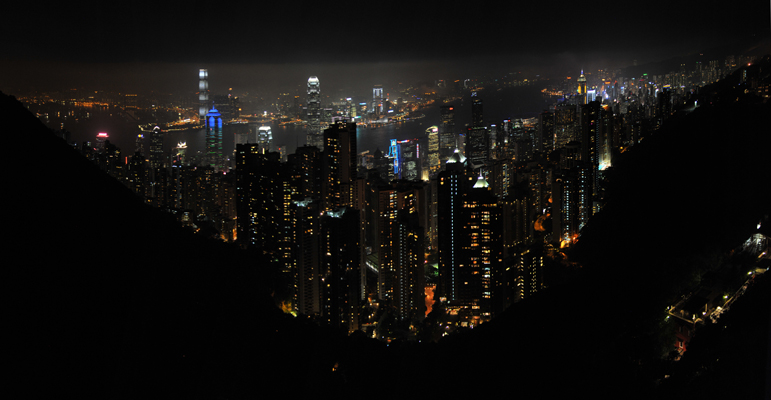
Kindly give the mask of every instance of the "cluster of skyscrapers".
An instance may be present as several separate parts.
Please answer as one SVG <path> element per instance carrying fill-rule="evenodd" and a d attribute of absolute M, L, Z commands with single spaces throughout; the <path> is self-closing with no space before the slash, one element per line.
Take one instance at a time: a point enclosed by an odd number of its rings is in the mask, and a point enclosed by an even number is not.
<path fill-rule="evenodd" d="M 658 81 L 606 76 L 591 81 L 582 73 L 563 101 L 530 120 L 505 120 L 489 125 L 484 118 L 484 91 L 471 93 L 471 125 L 461 128 L 455 125 L 457 106 L 440 104 L 440 120 L 419 138 L 392 141 L 387 153 L 359 154 L 355 123 L 350 119 L 322 120 L 319 78 L 307 79 L 306 143 L 285 158 L 273 149 L 269 127 L 236 134 L 234 169 L 227 171 L 222 156 L 223 117 L 215 107 L 200 111 L 206 127 L 206 154 L 201 164 L 192 167 L 185 162 L 185 146 L 180 144 L 170 162 L 163 159 L 161 128 L 151 130 L 149 163 L 145 162 L 141 139 L 128 166 L 120 163 L 119 151 L 100 141 L 91 155 L 154 205 L 178 211 L 189 224 L 208 225 L 223 239 L 259 251 L 278 266 L 291 283 L 290 294 L 282 300 L 285 308 L 350 332 L 360 329 L 382 338 L 394 337 L 394 333 L 377 326 L 385 313 L 403 321 L 420 322 L 433 310 L 443 310 L 444 327 L 472 326 L 487 321 L 514 303 L 544 288 L 544 265 L 563 248 L 575 242 L 592 215 L 601 210 L 604 202 L 604 173 L 618 154 L 633 146 L 667 119 L 689 90 Z M 373 89 L 373 108 L 382 107 L 382 87 Z M 202 70 L 200 91 L 209 90 Z M 208 102 L 208 93 L 199 95 L 200 102 Z"/>

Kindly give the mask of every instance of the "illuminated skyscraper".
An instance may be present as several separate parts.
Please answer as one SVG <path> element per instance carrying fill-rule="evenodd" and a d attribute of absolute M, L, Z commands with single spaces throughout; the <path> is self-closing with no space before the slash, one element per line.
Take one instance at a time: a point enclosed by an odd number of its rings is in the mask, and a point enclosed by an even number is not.
<path fill-rule="evenodd" d="M 272 131 L 270 126 L 262 126 L 258 128 L 257 142 L 262 150 L 263 153 L 267 152 L 272 151 Z"/>
<path fill-rule="evenodd" d="M 549 152 L 555 149 L 555 114 L 550 111 L 544 111 L 539 115 L 538 136 L 535 144 L 537 149 L 535 150 Z"/>
<path fill-rule="evenodd" d="M 597 93 L 595 89 L 588 89 L 587 91 L 586 98 L 586 102 L 588 102 L 595 101 L 597 98 L 598 97 Z"/>
<path fill-rule="evenodd" d="M 612 112 L 607 105 L 603 106 L 598 100 L 581 106 L 580 122 L 582 152 L 581 159 L 589 165 L 589 179 L 591 190 L 590 200 L 592 205 L 590 215 L 598 212 L 601 205 L 602 190 L 601 186 L 602 176 L 606 168 L 610 166 L 610 148 L 608 138 L 612 130 Z"/>
<path fill-rule="evenodd" d="M 145 154 L 144 153 L 144 134 L 140 132 L 135 140 L 135 153 L 141 155 Z"/>
<path fill-rule="evenodd" d="M 439 258 L 439 273 L 438 294 L 449 301 L 453 301 L 457 299 L 456 287 L 458 270 L 458 239 L 460 235 L 460 218 L 462 203 L 462 197 L 470 188 L 468 177 L 466 173 L 465 158 L 457 151 L 445 164 L 445 170 L 439 173 L 438 177 L 437 198 L 437 223 Z"/>
<path fill-rule="evenodd" d="M 501 212 L 497 200 L 485 179 L 480 175 L 471 190 L 462 197 L 459 222 L 461 227 L 458 231 L 458 244 L 457 253 L 458 259 L 455 290 L 457 305 L 467 314 L 469 318 L 477 323 L 487 321 L 492 317 L 492 294 L 494 286 L 494 275 L 498 274 L 502 260 L 502 249 Z"/>
<path fill-rule="evenodd" d="M 373 97 L 372 112 L 376 114 L 384 114 L 383 99 L 383 89 L 381 85 L 376 85 L 373 89 Z"/>
<path fill-rule="evenodd" d="M 483 110 L 483 103 L 481 98 L 479 98 L 476 92 L 472 92 L 471 96 L 472 98 L 472 128 L 477 127 L 484 127 Z"/>
<path fill-rule="evenodd" d="M 440 111 L 440 123 L 438 131 L 440 140 L 439 148 L 441 160 L 445 160 L 453 154 L 453 150 L 458 146 L 457 141 L 457 132 L 455 132 L 454 106 L 441 106 Z"/>
<path fill-rule="evenodd" d="M 571 244 L 578 232 L 577 212 L 578 204 L 575 198 L 575 177 L 567 171 L 563 171 L 562 176 L 557 176 L 552 183 L 552 210 L 553 234 L 552 241 L 559 241 L 562 247 L 566 247 Z"/>
<path fill-rule="evenodd" d="M 490 148 L 490 137 L 485 127 L 481 126 L 476 126 L 468 128 L 466 143 L 466 149 L 469 159 L 475 164 L 484 164 L 489 160 Z"/>
<path fill-rule="evenodd" d="M 175 160 L 176 160 L 175 164 L 178 166 L 186 165 L 187 158 L 186 157 L 187 150 L 187 146 L 186 142 L 178 142 L 178 144 L 176 148 L 176 155 Z"/>
<path fill-rule="evenodd" d="M 577 135 L 577 124 L 578 118 L 576 106 L 565 103 L 561 103 L 556 107 L 554 115 L 554 147 L 557 149 L 565 147 L 571 141 L 579 140 L 579 135 Z"/>
<path fill-rule="evenodd" d="M 425 314 L 424 286 L 425 282 L 423 270 L 425 255 L 424 245 L 426 213 L 425 202 L 425 191 L 422 185 L 401 181 L 379 188 L 378 213 L 379 245 L 379 265 L 378 286 L 379 298 L 391 307 L 400 319 L 421 319 Z"/>
<path fill-rule="evenodd" d="M 353 191 L 353 184 L 357 175 L 357 160 L 356 123 L 337 122 L 324 131 L 324 145 L 322 157 L 323 181 L 321 186 L 323 203 L 326 209 L 334 207 L 348 206 L 352 205 Z"/>
<path fill-rule="evenodd" d="M 344 329 L 350 333 L 360 328 L 358 310 L 361 299 L 361 262 L 360 227 L 361 221 L 359 211 L 348 207 L 343 207 L 327 211 L 320 217 L 319 244 L 321 248 L 320 255 L 320 278 L 322 297 L 322 319 L 331 326 Z"/>
<path fill-rule="evenodd" d="M 579 79 L 578 79 L 577 96 L 578 94 L 578 104 L 587 104 L 587 85 L 586 83 L 587 81 L 582 69 Z"/>
<path fill-rule="evenodd" d="M 428 149 L 427 153 L 428 159 L 426 165 L 429 171 L 429 174 L 433 176 L 437 174 L 440 170 L 439 137 L 439 133 L 438 126 L 430 126 L 426 131 L 427 140 L 428 144 Z"/>
<path fill-rule="evenodd" d="M 320 84 L 319 80 L 316 76 L 312 76 L 308 79 L 307 88 L 307 126 L 306 145 L 310 146 L 314 146 L 320 149 L 323 149 L 323 137 L 321 131 L 321 116 L 320 93 Z"/>
<path fill-rule="evenodd" d="M 543 266 L 544 258 L 542 245 L 538 244 L 518 247 L 518 256 L 515 265 L 517 271 L 516 286 L 516 301 L 518 301 L 531 296 L 540 290 L 543 285 Z"/>
<path fill-rule="evenodd" d="M 208 75 L 208 69 L 199 69 L 199 117 L 202 121 L 204 119 L 209 109 L 209 98 Z"/>
<path fill-rule="evenodd" d="M 206 150 L 207 164 L 217 170 L 221 170 L 224 166 L 224 161 L 222 148 L 223 132 L 223 121 L 221 115 L 218 110 L 213 108 L 206 115 Z"/>
<path fill-rule="evenodd" d="M 295 153 L 288 156 L 288 160 L 293 169 L 295 185 L 301 198 L 320 198 L 321 193 L 322 171 L 322 155 L 320 149 L 314 146 L 301 146 L 296 149 Z"/>
<path fill-rule="evenodd" d="M 150 155 L 149 159 L 151 168 L 157 168 L 162 167 L 164 163 L 163 154 L 163 132 L 159 126 L 155 126 L 152 131 L 150 139 Z"/>
<path fill-rule="evenodd" d="M 109 137 L 107 133 L 101 132 L 97 135 L 95 150 L 99 155 L 105 151 L 105 143 Z"/>
<path fill-rule="evenodd" d="M 392 145 L 389 151 L 389 156 L 393 158 L 394 174 L 393 179 L 401 179 L 413 181 L 422 179 L 422 160 L 419 155 L 423 149 L 418 139 L 413 139 L 399 140 L 391 139 Z"/>
<path fill-rule="evenodd" d="M 251 247 L 260 249 L 266 253 L 278 254 L 280 245 L 285 239 L 285 217 L 284 213 L 288 206 L 285 196 L 286 169 L 280 164 L 278 153 L 267 153 L 263 154 L 257 144 L 238 144 L 236 148 L 236 185 L 238 230 L 237 241 L 245 247 Z"/>
<path fill-rule="evenodd" d="M 144 147 L 143 145 L 144 139 L 143 133 L 139 133 L 136 139 L 135 153 L 130 159 L 128 165 L 128 179 L 130 183 L 130 188 L 137 194 L 144 197 L 144 184 L 146 171 L 145 170 Z"/>
<path fill-rule="evenodd" d="M 321 310 L 320 241 L 319 225 L 320 211 L 320 202 L 307 199 L 302 201 L 295 201 L 291 207 L 294 226 L 294 236 L 296 265 L 294 275 L 295 280 L 294 309 L 301 314 L 310 315 L 318 314 Z"/>
<path fill-rule="evenodd" d="M 492 315 L 492 294 L 495 284 L 495 276 L 502 262 L 503 236 L 501 213 L 497 198 L 483 177 L 473 178 L 457 152 L 447 163 L 445 171 L 440 173 L 438 179 L 438 226 L 439 270 L 438 292 L 448 308 L 457 310 L 464 322 L 479 322 L 489 320 Z"/>

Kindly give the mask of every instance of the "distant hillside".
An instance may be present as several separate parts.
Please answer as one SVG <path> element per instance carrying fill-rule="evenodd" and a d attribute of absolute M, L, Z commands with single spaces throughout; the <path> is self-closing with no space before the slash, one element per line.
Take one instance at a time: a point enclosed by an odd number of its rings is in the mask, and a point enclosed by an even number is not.
<path fill-rule="evenodd" d="M 756 37 L 744 43 L 739 43 L 727 44 L 717 47 L 706 49 L 700 52 L 634 66 L 628 66 L 621 69 L 620 75 L 626 77 L 639 77 L 644 74 L 653 75 L 663 75 L 672 72 L 680 72 L 680 64 L 685 64 L 687 71 L 692 71 L 698 61 L 705 64 L 709 61 L 716 60 L 723 61 L 727 56 L 732 55 L 738 57 L 742 55 L 752 55 L 761 57 L 767 54 L 771 51 L 771 36 L 768 32 L 764 32 L 761 37 Z"/>

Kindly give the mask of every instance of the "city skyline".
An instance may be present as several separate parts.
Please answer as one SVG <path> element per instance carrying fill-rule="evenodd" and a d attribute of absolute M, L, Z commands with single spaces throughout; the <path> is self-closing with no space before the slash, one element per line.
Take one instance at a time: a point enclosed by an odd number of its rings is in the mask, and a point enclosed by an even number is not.
<path fill-rule="evenodd" d="M 610 169 L 624 153 L 652 136 L 676 113 L 690 114 L 702 101 L 693 102 L 704 86 L 727 80 L 738 86 L 751 87 L 762 97 L 766 88 L 757 82 L 764 64 L 749 56 L 729 57 L 672 73 L 638 78 L 621 76 L 618 71 L 601 71 L 589 80 L 583 70 L 576 82 L 568 77 L 549 90 L 525 81 L 499 83 L 512 89 L 525 88 L 554 101 L 536 117 L 525 119 L 490 119 L 483 106 L 513 100 L 483 96 L 500 90 L 458 83 L 438 91 L 438 98 L 405 106 L 382 98 L 381 86 L 375 86 L 371 103 L 342 102 L 322 110 L 319 100 L 321 82 L 315 75 L 307 79 L 307 106 L 299 107 L 299 96 L 272 118 L 239 117 L 236 97 L 212 95 L 213 106 L 205 116 L 205 149 L 193 155 L 189 148 L 163 151 L 162 127 L 152 128 L 149 165 L 143 160 L 141 135 L 132 137 L 135 149 L 130 162 L 106 133 L 100 133 L 95 147 L 88 141 L 78 144 L 63 130 L 68 143 L 151 204 L 169 211 L 185 226 L 246 248 L 257 248 L 284 264 L 283 272 L 299 283 L 318 286 L 312 293 L 327 293 L 325 279 L 338 274 L 341 261 L 325 260 L 330 265 L 302 280 L 298 263 L 321 254 L 336 258 L 338 250 L 307 251 L 299 244 L 308 238 L 319 239 L 316 228 L 295 230 L 312 202 L 322 212 L 340 216 L 339 207 L 352 207 L 358 215 L 362 236 L 353 235 L 344 242 L 359 254 L 347 267 L 362 280 L 345 286 L 356 293 L 377 294 L 381 310 L 397 307 L 399 318 L 421 321 L 428 315 L 420 310 L 424 288 L 435 287 L 443 306 L 460 320 L 449 322 L 447 328 L 472 326 L 488 321 L 510 305 L 544 289 L 544 253 L 552 260 L 574 245 L 590 218 L 605 208 Z M 375 132 L 368 125 L 415 130 L 422 135 L 413 139 L 391 138 L 387 154 L 358 146 Z M 283 143 L 274 143 L 263 133 L 264 123 L 280 121 L 301 129 L 306 144 L 290 153 Z M 140 95 L 118 96 L 116 104 L 104 104 L 104 110 L 113 109 L 135 121 L 142 111 Z M 297 290 L 281 304 L 296 312 L 304 312 L 303 290 Z M 62 112 L 50 109 L 38 115 L 55 129 L 65 124 L 53 118 Z M 238 143 L 230 162 L 223 156 L 223 136 Z M 208 70 L 199 70 L 200 99 L 208 97 Z M 338 320 L 331 309 L 315 306 L 311 317 Z M 373 267 L 380 286 L 367 285 L 365 264 Z M 351 333 L 364 325 L 359 317 L 347 319 Z M 470 103 L 463 113 L 471 120 L 457 118 L 456 103 Z M 388 339 L 387 325 L 367 332 Z M 30 112 L 50 100 L 30 98 Z M 436 268 L 440 280 L 427 284 L 420 279 L 434 280 L 429 269 Z M 186 111 L 178 108 L 173 112 L 196 113 L 197 101 Z M 430 164 L 431 140 L 438 168 Z M 377 227 L 379 234 L 365 233 L 365 226 Z M 188 122 L 184 125 L 195 135 L 196 124 Z M 423 122 L 439 124 L 424 131 Z M 545 93 L 551 91 L 562 92 L 560 98 Z M 443 134 L 445 145 L 440 148 L 438 136 Z M 335 223 L 321 221 L 322 230 Z"/>

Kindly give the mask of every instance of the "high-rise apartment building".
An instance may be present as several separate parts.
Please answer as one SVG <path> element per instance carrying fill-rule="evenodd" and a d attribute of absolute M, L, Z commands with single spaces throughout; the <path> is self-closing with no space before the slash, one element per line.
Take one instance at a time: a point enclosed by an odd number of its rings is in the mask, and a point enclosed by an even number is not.
<path fill-rule="evenodd" d="M 321 262 L 320 267 L 320 278 L 322 296 L 321 313 L 323 320 L 333 327 L 340 328 L 350 333 L 360 328 L 359 317 L 359 305 L 361 301 L 361 272 L 362 250 L 360 230 L 361 219 L 359 211 L 348 207 L 342 207 L 326 211 L 320 218 L 320 228 L 319 237 Z"/>
<path fill-rule="evenodd" d="M 445 170 L 439 173 L 437 180 L 437 227 L 439 258 L 439 281 L 437 287 L 437 294 L 449 301 L 454 301 L 458 299 L 457 286 L 457 279 L 459 259 L 458 246 L 460 236 L 462 197 L 471 187 L 470 181 L 471 177 L 467 172 L 465 157 L 457 151 L 445 164 Z"/>
<path fill-rule="evenodd" d="M 326 209 L 351 205 L 353 201 L 353 185 L 357 175 L 357 156 L 356 123 L 337 122 L 324 131 L 324 144 L 322 158 L 322 169 L 323 179 L 321 189 L 323 204 Z"/>
<path fill-rule="evenodd" d="M 502 262 L 502 238 L 501 213 L 497 198 L 492 192 L 484 178 L 480 175 L 471 190 L 461 199 L 460 226 L 457 239 L 459 245 L 457 249 L 458 262 L 455 277 L 455 285 L 456 303 L 459 308 L 459 314 L 467 316 L 469 322 L 478 323 L 488 321 L 492 318 L 492 299 L 496 275 L 500 274 Z"/>
<path fill-rule="evenodd" d="M 543 269 L 544 257 L 542 244 L 536 244 L 518 247 L 518 256 L 515 263 L 516 273 L 516 287 L 515 302 L 531 296 L 543 288 Z"/>
<path fill-rule="evenodd" d="M 321 312 L 322 296 L 320 267 L 321 263 L 320 228 L 320 201 L 309 199 L 294 201 L 291 206 L 292 213 L 293 241 L 295 248 L 294 297 L 294 311 L 306 315 L 317 315 Z"/>
<path fill-rule="evenodd" d="M 263 154 L 261 150 L 257 144 L 236 145 L 236 188 L 237 202 L 238 240 L 243 246 L 258 248 L 267 253 L 277 253 L 282 243 L 287 241 L 286 213 L 292 201 L 286 196 L 288 189 L 287 169 L 279 162 L 279 153 L 272 152 Z"/>
<path fill-rule="evenodd" d="M 378 206 L 379 271 L 378 286 L 379 299 L 389 306 L 399 319 L 422 319 L 425 312 L 424 290 L 425 282 L 423 269 L 425 257 L 424 242 L 427 216 L 425 192 L 422 184 L 403 181 L 395 181 L 391 185 L 379 187 Z"/>
<path fill-rule="evenodd" d="M 537 151 L 551 152 L 555 147 L 555 114 L 550 111 L 544 111 L 539 116 L 539 121 L 537 139 L 535 144 Z"/>
<path fill-rule="evenodd" d="M 298 194 L 302 198 L 311 198 L 320 199 L 321 195 L 322 179 L 322 154 L 319 148 L 312 146 L 301 146 L 296 149 L 295 153 L 288 156 L 288 162 L 291 166 L 293 177 Z"/>
<path fill-rule="evenodd" d="M 579 140 L 577 133 L 576 135 L 578 118 L 576 106 L 565 103 L 561 103 L 556 107 L 554 117 L 554 147 L 557 149 L 564 147 L 568 143 L 575 140 Z"/>

